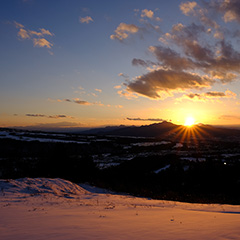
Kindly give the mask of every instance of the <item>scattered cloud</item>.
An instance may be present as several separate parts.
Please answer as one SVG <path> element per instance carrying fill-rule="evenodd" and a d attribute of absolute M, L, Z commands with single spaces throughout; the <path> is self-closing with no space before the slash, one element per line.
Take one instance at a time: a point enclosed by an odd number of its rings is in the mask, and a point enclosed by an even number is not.
<path fill-rule="evenodd" d="M 184 2 L 186 3 L 181 3 L 180 5 L 180 9 L 183 13 L 184 15 L 189 16 L 191 14 L 195 14 L 195 9 L 194 9 L 197 5 L 197 3 L 195 2 Z"/>
<path fill-rule="evenodd" d="M 94 22 L 93 21 L 92 17 L 88 16 L 84 17 L 80 17 L 79 19 L 80 23 L 84 23 L 89 24 L 90 22 Z"/>
<path fill-rule="evenodd" d="M 151 10 L 144 9 L 143 11 L 142 9 L 141 16 L 142 18 L 145 17 L 152 19 L 154 16 L 154 12 Z"/>
<path fill-rule="evenodd" d="M 181 3 L 179 7 L 183 14 L 187 16 L 193 16 L 195 17 L 205 25 L 211 27 L 215 29 L 219 29 L 220 27 L 212 18 L 212 16 L 208 9 L 206 8 L 201 7 L 197 2 L 193 1 L 194 2 L 189 2 Z"/>
<path fill-rule="evenodd" d="M 34 48 L 35 47 L 45 47 L 49 49 L 51 49 L 53 45 L 53 44 L 46 39 L 46 36 L 54 36 L 54 34 L 50 32 L 50 31 L 43 28 L 38 29 L 41 31 L 38 31 L 26 29 L 24 25 L 15 21 L 14 24 L 17 29 L 19 29 L 18 33 L 17 34 L 20 40 L 32 40 Z M 54 54 L 52 52 L 48 52 L 52 55 Z"/>
<path fill-rule="evenodd" d="M 139 31 L 139 27 L 135 26 L 137 25 L 132 24 L 120 23 L 118 27 L 116 28 L 115 32 L 116 33 L 112 35 L 109 37 L 113 40 L 118 39 L 116 40 L 122 41 L 130 36 L 128 35 L 130 34 L 134 34 L 138 32 Z"/>
<path fill-rule="evenodd" d="M 130 100 L 130 99 L 137 98 L 138 98 L 137 94 L 134 93 L 129 91 L 120 90 L 116 92 L 119 94 L 117 95 L 121 95 L 119 96 L 124 97 Z"/>
<path fill-rule="evenodd" d="M 222 14 L 222 16 L 223 20 L 227 23 L 229 22 L 236 21 L 240 22 L 240 2 L 237 0 L 226 0 L 222 1 L 212 1 L 208 3 L 207 3 L 210 8 Z"/>
<path fill-rule="evenodd" d="M 35 38 L 33 39 L 34 47 L 45 47 L 50 48 L 54 45 L 50 43 L 50 42 L 43 38 L 41 38 L 39 39 Z"/>
<path fill-rule="evenodd" d="M 159 40 L 159 45 L 149 46 L 148 51 L 155 57 L 157 61 L 148 60 L 137 58 L 133 58 L 132 65 L 144 67 L 148 72 L 133 78 L 125 77 L 124 89 L 118 91 L 119 95 L 129 97 L 130 94 L 135 94 L 154 99 L 164 99 L 163 95 L 172 97 L 177 92 L 188 92 L 192 90 L 198 90 L 206 88 L 211 89 L 215 84 L 226 85 L 237 80 L 240 76 L 240 52 L 237 43 L 240 38 L 239 30 L 237 30 L 235 25 L 228 29 L 218 24 L 220 17 L 227 23 L 235 21 L 240 22 L 240 2 L 236 0 L 214 1 L 190 1 L 184 2 L 179 5 L 180 9 L 185 16 L 191 17 L 195 20 L 191 24 L 187 25 L 180 23 L 174 24 L 171 28 L 169 32 L 161 33 Z M 185 97 L 191 99 L 199 99 L 203 100 L 212 98 L 227 98 L 236 96 L 225 92 L 221 94 L 217 92 L 211 91 L 204 94 L 186 94 Z M 137 14 L 141 14 L 141 17 L 148 18 L 141 21 L 144 22 L 154 19 L 154 12 L 147 9 L 134 11 Z"/>

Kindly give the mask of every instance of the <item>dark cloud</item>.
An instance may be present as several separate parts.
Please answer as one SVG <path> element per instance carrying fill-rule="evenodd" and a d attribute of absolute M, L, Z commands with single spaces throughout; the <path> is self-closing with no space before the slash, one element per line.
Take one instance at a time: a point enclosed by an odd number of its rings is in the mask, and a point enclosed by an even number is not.
<path fill-rule="evenodd" d="M 129 83 L 127 86 L 128 91 L 135 92 L 148 97 L 153 98 L 161 98 L 159 92 L 163 91 L 167 92 L 173 90 L 199 89 L 211 86 L 213 82 L 210 78 L 206 77 L 202 77 L 199 75 L 185 72 L 181 71 L 165 70 L 159 69 L 161 70 L 156 70 L 148 73 L 139 77 L 135 80 Z"/>
<path fill-rule="evenodd" d="M 63 101 L 69 102 L 73 102 L 69 99 L 64 99 Z"/>
<path fill-rule="evenodd" d="M 40 114 L 26 114 L 26 116 L 31 117 L 48 117 L 46 115 Z"/>
<path fill-rule="evenodd" d="M 201 94 L 193 93 L 189 93 L 191 94 L 184 95 L 187 97 L 191 99 L 192 99 L 196 98 L 201 99 Z"/>
<path fill-rule="evenodd" d="M 146 118 L 148 119 L 140 118 L 131 118 L 127 117 L 126 119 L 128 120 L 135 121 L 148 121 L 159 122 L 166 121 L 166 120 L 158 118 Z"/>
<path fill-rule="evenodd" d="M 69 116 L 63 115 L 54 115 L 50 116 L 47 117 L 51 118 L 67 118 Z"/>
<path fill-rule="evenodd" d="M 207 92 L 206 91 L 205 96 L 210 97 L 224 97 L 227 95 L 223 92 L 219 92 L 213 91 L 211 92 Z"/>
<path fill-rule="evenodd" d="M 91 105 L 93 104 L 87 101 L 76 99 L 74 99 L 73 102 L 81 105 Z"/>
<path fill-rule="evenodd" d="M 236 21 L 240 22 L 240 4 L 239 0 L 230 0 L 228 1 L 224 1 L 220 2 L 216 1 L 212 1 L 207 5 L 212 9 L 217 11 L 223 14 L 223 18 L 225 22 L 229 22 Z"/>
<path fill-rule="evenodd" d="M 135 66 L 141 66 L 146 67 L 154 65 L 156 65 L 158 64 L 151 61 L 147 60 L 148 61 L 141 60 L 143 59 L 138 59 L 134 58 L 132 61 L 132 65 Z"/>
<path fill-rule="evenodd" d="M 173 50 L 172 49 L 161 46 L 150 46 L 149 49 L 155 56 L 164 68 L 170 68 L 174 70 L 188 69 L 192 69 L 195 68 L 196 63 L 195 63 L 189 58 L 185 57 L 181 57 L 180 54 Z M 141 61 L 139 60 L 138 60 L 139 62 Z"/>
<path fill-rule="evenodd" d="M 184 95 L 181 99 L 184 98 L 188 98 L 194 100 L 207 101 L 208 99 L 225 98 L 235 98 L 236 96 L 237 95 L 233 92 L 229 90 L 228 90 L 224 92 L 212 91 L 211 91 L 204 93 L 201 94 L 197 93 L 192 93 Z"/>
<path fill-rule="evenodd" d="M 51 115 L 37 114 L 27 114 L 24 116 L 31 117 L 39 117 L 52 118 L 56 119 L 65 118 L 72 118 L 74 117 L 63 115 Z"/>

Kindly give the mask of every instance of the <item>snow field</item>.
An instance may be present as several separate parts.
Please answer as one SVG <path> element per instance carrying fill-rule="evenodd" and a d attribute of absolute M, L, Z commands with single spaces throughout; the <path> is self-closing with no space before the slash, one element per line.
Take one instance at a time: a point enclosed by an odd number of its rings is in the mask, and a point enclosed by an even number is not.
<path fill-rule="evenodd" d="M 138 239 L 143 240 L 150 239 L 176 239 L 181 240 L 224 239 L 240 239 L 240 231 L 239 227 L 240 219 L 240 206 L 213 204 L 195 204 L 139 198 L 125 195 L 110 194 L 90 186 L 84 185 L 80 186 L 65 180 L 59 179 L 46 179 L 42 178 L 34 179 L 25 178 L 16 180 L 0 180 L 0 239 L 3 240 L 73 240 L 114 239 L 128 240 Z"/>

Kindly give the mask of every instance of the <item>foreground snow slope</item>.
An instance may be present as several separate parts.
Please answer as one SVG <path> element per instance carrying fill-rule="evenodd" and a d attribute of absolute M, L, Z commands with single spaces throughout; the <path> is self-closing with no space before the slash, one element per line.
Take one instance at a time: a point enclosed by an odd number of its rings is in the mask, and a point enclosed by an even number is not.
<path fill-rule="evenodd" d="M 118 239 L 132 239 L 169 239 L 173 240 L 178 239 L 186 240 L 191 239 L 199 240 L 206 239 L 240 239 L 240 206 L 223 205 L 215 204 L 195 204 L 156 200 L 152 200 L 122 195 L 110 194 L 86 185 L 79 186 L 68 181 L 60 179 L 46 179 L 42 178 L 34 179 L 25 178 L 16 180 L 0 180 L 0 239 L 3 240 L 47 240 L 109 239 L 113 240 Z"/>

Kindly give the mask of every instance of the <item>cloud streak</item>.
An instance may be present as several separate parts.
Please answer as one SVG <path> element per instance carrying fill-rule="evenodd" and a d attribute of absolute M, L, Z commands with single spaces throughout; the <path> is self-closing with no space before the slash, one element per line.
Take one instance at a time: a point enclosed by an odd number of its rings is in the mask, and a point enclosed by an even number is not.
<path fill-rule="evenodd" d="M 26 114 L 24 115 L 28 117 L 47 118 L 58 119 L 65 118 L 69 118 L 73 119 L 74 117 L 69 116 L 61 114 L 62 115 L 51 115 L 37 114 Z"/>
<path fill-rule="evenodd" d="M 200 101 L 207 101 L 217 99 L 232 98 L 236 98 L 237 94 L 229 90 L 228 90 L 224 92 L 212 91 L 211 91 L 204 93 L 198 94 L 200 93 L 191 93 L 187 94 L 182 97 L 176 100 L 189 99 L 187 100 Z"/>
<path fill-rule="evenodd" d="M 157 122 L 161 122 L 166 121 L 166 120 L 159 118 L 142 118 L 136 117 L 138 118 L 132 118 L 128 117 L 125 119 L 132 121 L 148 121 Z"/>

